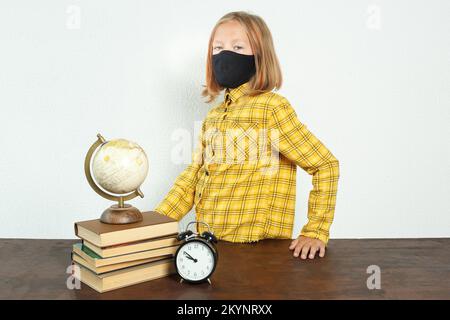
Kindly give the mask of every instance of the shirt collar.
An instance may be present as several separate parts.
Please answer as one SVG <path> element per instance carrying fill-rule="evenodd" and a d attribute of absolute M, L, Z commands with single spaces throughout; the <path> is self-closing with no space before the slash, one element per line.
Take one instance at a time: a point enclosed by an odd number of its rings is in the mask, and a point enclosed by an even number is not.
<path fill-rule="evenodd" d="M 235 88 L 226 88 L 225 91 L 225 101 L 229 99 L 231 99 L 232 102 L 236 102 L 239 98 L 247 93 L 249 88 L 249 81 L 248 81 Z"/>

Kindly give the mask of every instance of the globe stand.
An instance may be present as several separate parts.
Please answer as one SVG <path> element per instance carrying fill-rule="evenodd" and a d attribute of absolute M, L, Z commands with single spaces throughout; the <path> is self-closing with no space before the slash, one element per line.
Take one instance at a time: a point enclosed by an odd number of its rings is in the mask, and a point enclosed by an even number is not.
<path fill-rule="evenodd" d="M 131 200 L 137 196 L 144 197 L 144 196 L 139 187 L 128 195 L 118 196 L 110 194 L 102 190 L 95 182 L 92 176 L 90 166 L 92 157 L 96 149 L 107 141 L 99 134 L 97 134 L 98 139 L 90 148 L 87 153 L 84 164 L 85 174 L 89 184 L 98 194 L 107 199 L 115 201 L 118 201 L 118 204 L 112 205 L 103 212 L 100 219 L 101 222 L 109 224 L 127 224 L 139 222 L 143 220 L 142 213 L 135 207 L 129 204 L 125 204 L 124 201 Z"/>
<path fill-rule="evenodd" d="M 138 209 L 133 206 L 129 204 L 125 204 L 124 207 L 119 207 L 119 205 L 115 204 L 105 210 L 102 214 L 100 220 L 101 222 L 109 224 L 126 224 L 138 222 L 142 221 L 143 217 L 141 213 Z"/>

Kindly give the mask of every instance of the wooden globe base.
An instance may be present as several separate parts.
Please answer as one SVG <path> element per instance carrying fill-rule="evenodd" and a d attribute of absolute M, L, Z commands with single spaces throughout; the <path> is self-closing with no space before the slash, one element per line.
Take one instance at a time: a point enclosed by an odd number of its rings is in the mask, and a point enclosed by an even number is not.
<path fill-rule="evenodd" d="M 143 216 L 139 210 L 133 206 L 129 204 L 124 204 L 123 207 L 120 207 L 116 204 L 115 204 L 105 210 L 102 214 L 100 220 L 101 222 L 109 224 L 127 224 L 139 222 L 143 220 Z"/>

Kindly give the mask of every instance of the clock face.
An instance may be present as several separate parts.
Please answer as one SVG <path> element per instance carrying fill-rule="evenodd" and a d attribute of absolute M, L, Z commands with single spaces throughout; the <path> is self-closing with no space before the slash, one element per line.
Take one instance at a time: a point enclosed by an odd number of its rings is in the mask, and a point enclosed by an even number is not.
<path fill-rule="evenodd" d="M 211 248 L 204 242 L 195 240 L 191 240 L 183 244 L 179 249 L 176 258 L 176 265 L 180 276 L 189 281 L 200 281 L 206 279 L 213 271 L 216 263 L 214 254 Z"/>

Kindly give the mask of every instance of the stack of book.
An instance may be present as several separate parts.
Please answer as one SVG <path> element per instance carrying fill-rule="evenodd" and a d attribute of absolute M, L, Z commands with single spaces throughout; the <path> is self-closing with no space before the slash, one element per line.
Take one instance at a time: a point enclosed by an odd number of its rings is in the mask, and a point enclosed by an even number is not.
<path fill-rule="evenodd" d="M 72 256 L 72 263 L 80 268 L 80 281 L 99 292 L 103 292 L 163 277 L 175 273 L 174 260 L 174 254 L 181 243 L 175 238 L 178 234 L 178 221 L 154 211 L 143 212 L 143 221 L 131 224 L 117 225 L 101 223 L 99 219 L 79 222 L 75 223 L 75 235 L 83 240 L 73 245 Z"/>

